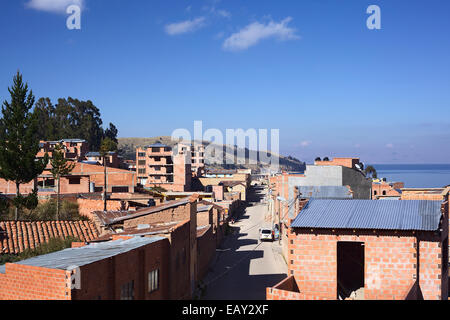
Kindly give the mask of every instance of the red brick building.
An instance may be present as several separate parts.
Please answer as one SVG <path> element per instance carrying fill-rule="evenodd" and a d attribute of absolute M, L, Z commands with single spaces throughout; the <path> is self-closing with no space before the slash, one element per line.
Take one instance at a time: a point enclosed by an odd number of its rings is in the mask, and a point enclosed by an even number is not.
<path fill-rule="evenodd" d="M 372 183 L 372 199 L 377 199 L 389 197 L 390 198 L 395 198 L 400 199 L 402 192 L 401 188 L 404 188 L 404 183 L 402 182 L 393 182 L 379 181 L 375 181 L 373 182 Z"/>
<path fill-rule="evenodd" d="M 77 161 L 82 159 L 88 151 L 89 147 L 88 142 L 82 139 L 64 139 L 56 141 L 40 141 L 40 150 L 38 151 L 37 158 L 43 158 L 46 152 L 51 159 L 52 155 L 54 149 L 56 145 L 60 145 L 65 158 L 73 161 Z"/>
<path fill-rule="evenodd" d="M 133 237 L 62 250 L 54 253 L 35 257 L 15 263 L 8 263 L 4 266 L 0 266 L 0 300 L 131 300 L 168 299 L 168 250 L 169 242 L 166 238 L 160 237 L 147 238 L 143 237 Z"/>
<path fill-rule="evenodd" d="M 168 288 L 167 299 L 175 300 L 191 298 L 192 292 L 191 284 L 190 263 L 191 259 L 189 250 L 190 222 L 187 220 L 179 222 L 155 223 L 145 224 L 125 229 L 119 233 L 111 234 L 107 234 L 95 240 L 95 242 L 102 242 L 112 240 L 118 237 L 131 237 L 135 236 L 144 237 L 163 237 L 167 238 L 169 242 L 168 253 L 169 260 L 167 268 L 168 278 Z"/>
<path fill-rule="evenodd" d="M 101 236 L 108 235 L 112 233 L 121 233 L 132 228 L 142 228 L 156 223 L 158 224 L 188 221 L 189 229 L 189 233 L 183 239 L 184 243 L 188 245 L 188 251 L 184 254 L 182 260 L 189 258 L 189 272 L 190 278 L 189 282 L 192 294 L 197 280 L 197 267 L 198 269 L 197 258 L 197 195 L 193 196 L 178 200 L 170 201 L 157 206 L 142 209 L 135 211 L 103 212 L 94 212 L 94 221 L 100 231 Z"/>
<path fill-rule="evenodd" d="M 272 288 L 267 288 L 267 299 L 324 299 L 328 300 L 341 299 L 391 300 L 413 299 L 448 300 L 448 202 L 407 200 L 401 201 L 347 200 L 310 200 L 299 205 L 303 208 L 292 222 L 289 231 L 288 259 L 289 277 Z"/>
<path fill-rule="evenodd" d="M 66 194 L 79 193 L 102 192 L 104 185 L 104 167 L 99 165 L 95 165 L 79 162 L 78 161 L 70 175 L 61 177 L 60 186 L 60 194 Z M 136 173 L 132 171 L 115 168 L 107 168 L 107 192 L 121 193 L 133 192 L 136 185 Z M 38 178 L 29 183 L 20 185 L 20 192 L 23 194 L 31 193 L 35 187 L 38 189 L 38 195 L 44 195 L 55 194 L 57 183 L 50 172 L 50 164 Z M 16 187 L 14 181 L 6 181 L 0 178 L 0 193 L 9 194 L 16 194 Z"/>
<path fill-rule="evenodd" d="M 191 165 L 190 158 L 188 155 L 181 153 L 174 155 L 172 147 L 160 143 L 156 143 L 145 147 L 136 149 L 136 167 L 138 183 L 139 183 L 145 187 L 160 187 L 170 191 L 180 191 L 178 192 L 189 191 L 191 188 Z"/>

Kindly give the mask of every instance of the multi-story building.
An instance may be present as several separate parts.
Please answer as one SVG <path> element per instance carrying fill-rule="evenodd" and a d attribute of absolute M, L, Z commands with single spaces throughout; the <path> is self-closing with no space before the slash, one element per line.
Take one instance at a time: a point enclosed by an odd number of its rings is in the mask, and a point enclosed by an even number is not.
<path fill-rule="evenodd" d="M 178 143 L 177 148 L 178 152 L 185 154 L 191 159 L 191 167 L 193 177 L 201 175 L 205 166 L 205 146 L 201 143 L 194 143 L 190 144 L 182 143 Z"/>
<path fill-rule="evenodd" d="M 57 144 L 63 147 L 64 158 L 76 161 L 82 159 L 89 150 L 88 141 L 81 139 L 64 139 L 56 141 L 40 141 L 40 149 L 37 155 L 37 158 L 43 158 L 46 152 L 51 159 L 54 148 Z"/>
<path fill-rule="evenodd" d="M 136 153 L 136 169 L 139 183 L 145 187 L 161 187 L 169 191 L 189 191 L 191 186 L 191 164 L 188 156 L 183 153 L 174 154 L 172 147 L 161 143 L 157 143 L 141 148 L 137 148 Z"/>

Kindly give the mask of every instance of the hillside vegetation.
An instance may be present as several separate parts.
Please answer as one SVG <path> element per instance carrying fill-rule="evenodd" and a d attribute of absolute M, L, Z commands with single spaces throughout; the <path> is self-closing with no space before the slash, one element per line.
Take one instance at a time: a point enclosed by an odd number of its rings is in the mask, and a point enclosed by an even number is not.
<path fill-rule="evenodd" d="M 177 143 L 168 136 L 158 136 L 160 137 L 144 138 L 118 138 L 119 143 L 118 146 L 120 155 L 127 159 L 136 159 L 136 147 L 143 147 L 154 143 L 158 141 L 162 143 L 173 147 Z M 229 159 L 233 159 L 233 164 L 226 164 L 224 160 L 223 163 L 209 164 L 208 167 L 215 168 L 233 169 L 240 168 L 250 168 L 253 170 L 258 171 L 265 167 L 267 167 L 259 163 L 257 164 L 249 164 L 249 158 L 255 156 L 255 151 L 251 151 L 246 148 L 244 149 L 245 159 L 239 159 L 239 165 L 237 159 L 237 152 L 243 150 L 233 146 L 232 148 L 233 152 L 227 150 L 226 146 L 222 146 L 224 158 Z M 278 157 L 279 161 L 279 165 L 282 170 L 291 171 L 303 171 L 305 168 L 305 163 L 293 157 L 289 156 L 287 157 L 279 155 L 273 155 L 269 152 L 267 156 Z M 209 145 L 209 142 L 202 142 L 205 146 Z"/>

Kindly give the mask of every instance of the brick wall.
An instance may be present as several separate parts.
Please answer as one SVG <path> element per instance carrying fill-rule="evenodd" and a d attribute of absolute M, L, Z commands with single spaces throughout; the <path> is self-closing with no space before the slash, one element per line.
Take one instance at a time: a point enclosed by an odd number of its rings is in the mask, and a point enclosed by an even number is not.
<path fill-rule="evenodd" d="M 315 165 L 322 166 L 328 165 L 335 166 L 342 166 L 350 168 L 354 168 L 356 163 L 357 165 L 359 162 L 359 158 L 334 158 L 333 160 L 329 161 L 315 161 Z"/>
<path fill-rule="evenodd" d="M 190 244 L 188 240 L 190 235 L 191 223 L 187 220 L 184 224 L 178 227 L 170 233 L 169 237 L 170 245 L 170 268 L 169 275 L 170 279 L 169 298 L 173 300 L 184 299 L 191 299 L 191 276 L 190 271 L 191 251 L 189 250 Z"/>
<path fill-rule="evenodd" d="M 66 279 L 68 272 L 64 270 L 51 269 L 24 265 L 7 263 L 5 267 L 7 273 L 0 275 L 0 300 L 71 300 L 71 295 L 70 284 Z"/>
<path fill-rule="evenodd" d="M 78 211 L 80 215 L 85 216 L 92 220 L 94 219 L 92 212 L 95 211 L 103 211 L 104 205 L 104 201 L 100 199 L 99 200 L 93 199 L 77 199 L 76 201 L 78 205 Z M 128 205 L 124 202 L 117 200 L 107 200 L 107 211 L 115 211 L 128 210 Z"/>
<path fill-rule="evenodd" d="M 120 300 L 121 291 L 121 287 L 128 282 L 134 281 L 134 298 L 137 300 L 152 300 L 169 299 L 169 241 L 164 239 L 125 253 L 80 267 L 81 275 L 81 288 L 72 290 L 72 300 Z M 148 276 L 150 272 L 159 268 L 159 290 L 148 292 Z"/>
<path fill-rule="evenodd" d="M 207 231 L 197 238 L 197 258 L 198 264 L 197 279 L 201 280 L 207 274 L 211 261 L 215 254 L 216 250 L 216 243 L 213 232 L 211 226 Z"/>
<path fill-rule="evenodd" d="M 200 226 L 213 225 L 213 208 L 209 209 L 211 210 L 199 212 L 197 214 L 197 226 Z"/>
<path fill-rule="evenodd" d="M 133 250 L 118 255 L 85 265 L 80 267 L 81 281 L 81 289 L 71 289 L 70 276 L 70 271 L 6 263 L 6 274 L 0 274 L 0 300 L 44 300 L 48 299 L 55 300 L 96 300 L 100 299 L 119 300 L 122 285 L 134 280 L 134 298 L 139 300 L 160 299 L 169 299 L 169 242 L 166 238 Z M 148 292 L 148 273 L 159 268 L 159 290 Z"/>
<path fill-rule="evenodd" d="M 440 258 L 442 240 L 440 235 L 435 235 L 431 233 L 414 233 L 387 231 L 365 232 L 351 231 L 345 232 L 341 230 L 334 232 L 330 230 L 313 230 L 296 229 L 289 233 L 288 256 L 289 274 L 295 277 L 300 292 L 310 296 L 326 299 L 337 299 L 337 241 L 363 242 L 365 259 L 364 264 L 364 295 L 365 299 L 404 299 L 418 275 L 424 299 L 439 299 L 442 294 L 442 287 L 446 281 L 442 281 Z M 417 239 L 419 239 L 420 251 L 419 274 L 417 274 Z"/>
<path fill-rule="evenodd" d="M 285 279 L 276 285 L 272 288 L 266 288 L 266 299 L 269 300 L 324 300 L 319 296 L 315 296 L 306 294 L 299 291 L 294 277 L 290 276 Z"/>
<path fill-rule="evenodd" d="M 377 199 L 379 195 L 380 196 L 401 196 L 401 194 L 396 190 L 397 186 L 392 186 L 388 183 L 372 183 L 372 199 Z"/>

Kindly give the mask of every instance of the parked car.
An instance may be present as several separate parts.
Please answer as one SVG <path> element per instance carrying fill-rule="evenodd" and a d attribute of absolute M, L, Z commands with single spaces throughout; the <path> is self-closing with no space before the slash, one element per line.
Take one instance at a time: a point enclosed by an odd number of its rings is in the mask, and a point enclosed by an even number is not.
<path fill-rule="evenodd" d="M 269 240 L 273 241 L 273 230 L 270 228 L 261 228 L 260 231 L 260 241 Z"/>

